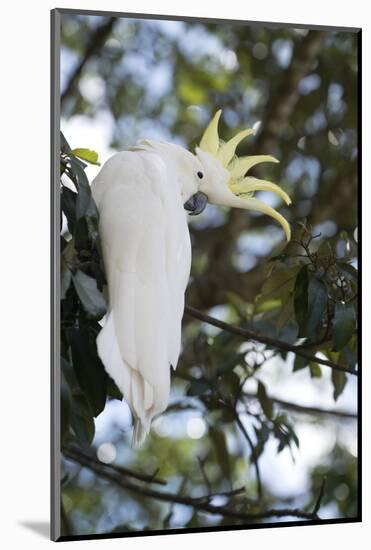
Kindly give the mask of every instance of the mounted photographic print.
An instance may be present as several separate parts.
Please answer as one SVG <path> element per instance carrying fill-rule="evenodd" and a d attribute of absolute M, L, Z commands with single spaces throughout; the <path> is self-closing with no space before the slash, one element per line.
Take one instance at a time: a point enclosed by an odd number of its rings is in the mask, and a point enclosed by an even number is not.
<path fill-rule="evenodd" d="M 360 521 L 359 409 L 358 320 L 358 264 L 360 176 L 360 29 L 56 9 L 52 14 L 52 540 L 103 538 Z"/>

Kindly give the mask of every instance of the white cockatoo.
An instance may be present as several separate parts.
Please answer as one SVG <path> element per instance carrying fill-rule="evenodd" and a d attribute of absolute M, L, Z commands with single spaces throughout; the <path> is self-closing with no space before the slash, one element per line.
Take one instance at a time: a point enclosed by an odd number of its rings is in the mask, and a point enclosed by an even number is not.
<path fill-rule="evenodd" d="M 244 175 L 251 168 L 261 162 L 278 162 L 273 156 L 261 155 L 238 158 L 234 153 L 241 140 L 255 132 L 250 129 L 240 132 L 228 142 L 222 142 L 218 135 L 218 122 L 222 111 L 218 111 L 207 128 L 194 155 L 180 146 L 165 142 L 142 140 L 132 147 L 114 155 L 106 162 L 92 184 L 92 193 L 100 214 L 99 229 L 108 286 L 109 308 L 104 325 L 97 339 L 97 350 L 106 370 L 121 391 L 131 410 L 134 418 L 133 445 L 141 444 L 149 431 L 152 419 L 167 408 L 170 390 L 170 367 L 176 368 L 181 348 L 181 323 L 184 310 L 184 295 L 191 269 L 191 244 L 187 221 L 187 212 L 194 215 L 202 212 L 207 203 L 259 211 L 276 219 L 282 226 L 288 240 L 291 231 L 286 220 L 275 210 L 253 196 L 254 191 L 266 190 L 276 193 L 289 205 L 290 197 L 275 184 Z"/>

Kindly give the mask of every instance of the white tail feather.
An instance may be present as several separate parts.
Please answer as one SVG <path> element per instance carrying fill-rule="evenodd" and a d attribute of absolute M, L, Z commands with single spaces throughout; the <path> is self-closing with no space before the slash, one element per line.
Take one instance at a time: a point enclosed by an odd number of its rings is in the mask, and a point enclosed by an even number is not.
<path fill-rule="evenodd" d="M 133 448 L 137 448 L 141 446 L 145 440 L 146 437 L 149 431 L 149 427 L 147 429 L 137 417 L 134 421 L 134 427 L 133 431 L 131 444 Z"/>
<path fill-rule="evenodd" d="M 98 354 L 102 361 L 106 371 L 114 381 L 122 393 L 132 412 L 134 420 L 134 426 L 132 440 L 132 447 L 138 447 L 143 443 L 149 431 L 153 415 L 157 412 L 154 405 L 154 392 L 152 387 L 145 381 L 137 370 L 131 368 L 122 358 L 116 336 L 113 312 L 111 311 L 107 316 L 105 324 L 97 338 L 97 344 Z"/>

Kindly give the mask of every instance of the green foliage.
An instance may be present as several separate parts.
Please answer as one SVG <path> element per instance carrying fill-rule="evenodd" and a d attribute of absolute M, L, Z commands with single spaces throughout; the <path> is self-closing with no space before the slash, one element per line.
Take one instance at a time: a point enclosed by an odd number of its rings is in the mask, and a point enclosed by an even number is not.
<path fill-rule="evenodd" d="M 79 442 L 82 447 L 89 446 L 93 439 L 94 433 L 94 424 L 90 407 L 86 397 L 78 383 L 73 367 L 62 356 L 61 359 L 61 417 L 62 439 L 64 442 L 72 429 Z"/>
<path fill-rule="evenodd" d="M 296 321 L 298 326 L 298 336 L 302 337 L 306 335 L 306 328 L 308 312 L 308 290 L 309 284 L 308 265 L 306 264 L 301 267 L 295 281 L 294 296 L 294 304 Z"/>
<path fill-rule="evenodd" d="M 120 395 L 112 380 L 108 381 L 108 376 L 98 356 L 96 346 L 96 338 L 100 330 L 99 322 L 107 311 L 107 305 L 103 293 L 105 279 L 100 250 L 98 231 L 98 212 L 92 197 L 89 183 L 84 171 L 85 165 L 75 155 L 97 162 L 97 153 L 83 149 L 71 150 L 65 138 L 61 134 L 61 209 L 67 222 L 67 229 L 61 233 L 61 335 L 62 401 L 61 416 L 62 438 L 64 443 L 76 439 L 80 445 L 87 446 L 92 442 L 94 435 L 94 418 L 104 409 L 108 393 Z"/>
<path fill-rule="evenodd" d="M 356 317 L 353 303 L 337 302 L 334 309 L 333 330 L 333 351 L 341 351 L 347 344 L 354 333 L 356 326 Z"/>
<path fill-rule="evenodd" d="M 332 378 L 333 388 L 333 396 L 335 401 L 340 396 L 343 391 L 345 387 L 347 382 L 347 378 L 345 373 L 335 370 L 333 370 L 331 374 Z"/>
<path fill-rule="evenodd" d="M 81 148 L 76 148 L 71 151 L 71 152 L 74 156 L 86 161 L 92 164 L 97 165 L 101 165 L 98 161 L 98 153 L 89 149 Z"/>
<path fill-rule="evenodd" d="M 267 418 L 271 419 L 273 415 L 273 404 L 272 402 L 267 396 L 266 390 L 264 384 L 260 381 L 258 381 L 258 388 L 257 395 L 263 411 Z"/>
<path fill-rule="evenodd" d="M 277 323 L 284 309 L 288 307 L 294 312 L 293 332 L 289 336 L 302 339 L 311 352 L 320 352 L 344 367 L 355 369 L 355 355 L 350 351 L 349 342 L 356 346 L 357 317 L 356 312 L 357 282 L 357 271 L 352 264 L 344 261 L 339 262 L 336 256 L 337 238 L 331 241 L 312 234 L 310 229 L 302 222 L 296 231 L 292 240 L 285 248 L 283 253 L 271 259 L 273 264 L 256 302 L 255 313 L 268 316 Z M 308 367 L 312 378 L 321 377 L 321 366 L 298 355 L 294 359 L 294 372 Z M 345 373 L 334 371 L 332 377 L 334 388 L 334 398 L 337 399 L 344 389 L 348 379 Z M 349 250 L 349 262 L 353 257 L 353 251 Z M 278 300 L 272 308 L 272 298 Z"/>
<path fill-rule="evenodd" d="M 299 447 L 299 441 L 297 436 L 293 428 L 285 415 L 281 414 L 275 418 L 273 430 L 275 435 L 279 442 L 277 452 L 279 453 L 286 447 L 291 447 L 292 443 L 297 447 Z"/>
<path fill-rule="evenodd" d="M 310 282 L 308 288 L 308 308 L 305 331 L 308 338 L 314 339 L 322 327 L 322 321 L 327 305 L 327 292 L 326 287 L 323 281 L 315 276 L 310 279 Z"/>
<path fill-rule="evenodd" d="M 342 517 L 353 518 L 357 517 L 357 496 L 358 490 L 357 467 L 357 459 L 346 449 L 338 445 L 336 445 L 330 454 L 322 460 L 320 464 L 313 468 L 312 472 L 313 490 L 315 496 L 321 484 L 325 479 L 325 489 L 322 501 L 323 506 L 330 505 L 335 505 L 338 517 Z"/>
<path fill-rule="evenodd" d="M 95 279 L 85 274 L 83 271 L 77 270 L 75 274 L 72 275 L 72 279 L 79 298 L 87 314 L 94 319 L 99 319 L 106 313 L 107 307 L 106 302 L 102 294 L 99 290 Z"/>

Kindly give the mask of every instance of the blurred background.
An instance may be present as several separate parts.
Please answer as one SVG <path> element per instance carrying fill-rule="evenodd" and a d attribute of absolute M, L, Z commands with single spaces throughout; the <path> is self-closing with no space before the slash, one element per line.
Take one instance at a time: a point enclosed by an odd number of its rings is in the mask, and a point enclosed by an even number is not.
<path fill-rule="evenodd" d="M 279 158 L 280 164 L 262 164 L 254 174 L 279 184 L 291 195 L 293 206 L 285 207 L 276 196 L 262 192 L 264 201 L 277 208 L 291 223 L 296 241 L 310 244 L 301 253 L 318 273 L 323 266 L 317 257 L 331 258 L 337 266 L 350 266 L 340 299 L 326 278 L 329 305 L 313 338 L 312 351 L 356 369 L 356 337 L 349 337 L 341 349 L 329 344 L 335 331 L 336 303 L 351 303 L 356 297 L 354 275 L 357 257 L 357 33 L 313 30 L 222 22 L 210 23 L 83 16 L 63 13 L 62 20 L 61 71 L 61 128 L 71 148 L 82 147 L 98 151 L 100 163 L 142 138 L 172 141 L 193 150 L 214 112 L 223 109 L 219 135 L 226 141 L 240 129 L 254 127 L 257 134 L 240 144 L 238 155 L 270 154 Z M 139 451 L 130 447 L 132 419 L 128 406 L 110 391 L 103 411 L 96 415 L 88 443 L 69 431 L 74 450 L 65 453 L 63 464 L 62 528 L 65 535 L 102 533 L 285 521 L 307 519 L 288 512 L 300 509 L 309 514 L 320 497 L 320 518 L 354 518 L 357 514 L 357 379 L 353 374 L 336 375 L 331 368 L 303 360 L 292 353 L 249 342 L 185 315 L 183 330 L 184 347 L 177 371 L 173 375 L 170 407 L 155 421 L 150 437 Z M 217 318 L 293 344 L 298 341 L 298 319 L 293 286 L 303 261 L 297 249 L 286 248 L 282 229 L 266 216 L 210 206 L 190 222 L 193 252 L 192 274 L 185 303 Z M 118 466 L 155 477 L 155 483 L 133 477 L 135 487 L 121 486 L 106 474 L 125 475 Z M 245 519 L 228 515 L 228 511 L 250 514 L 272 509 L 289 509 L 287 514 Z M 226 513 L 209 513 L 196 502 L 221 507 Z M 148 494 L 149 488 L 179 497 L 163 499 Z M 85 170 L 90 182 L 100 168 L 90 164 Z M 230 395 L 237 397 L 231 410 Z"/>

